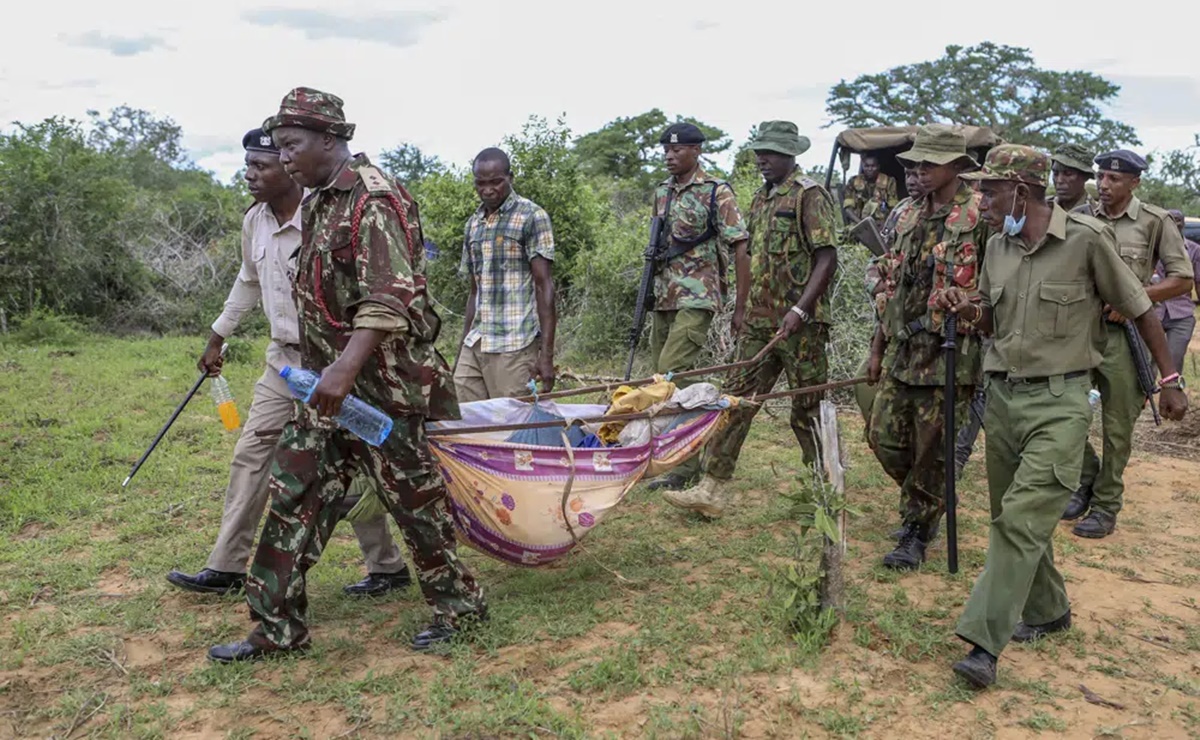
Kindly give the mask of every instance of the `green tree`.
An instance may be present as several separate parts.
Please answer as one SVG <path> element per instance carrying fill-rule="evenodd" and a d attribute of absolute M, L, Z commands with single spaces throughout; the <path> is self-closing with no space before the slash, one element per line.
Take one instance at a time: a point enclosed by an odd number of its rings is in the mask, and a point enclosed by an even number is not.
<path fill-rule="evenodd" d="M 1099 150 L 1140 143 L 1132 126 L 1104 116 L 1103 106 L 1112 102 L 1120 90 L 1119 86 L 1089 71 L 1053 71 L 1038 67 L 1028 49 L 985 42 L 973 47 L 947 46 L 945 56 L 935 60 L 895 67 L 880 73 L 860 76 L 851 81 L 842 80 L 830 90 L 826 103 L 831 122 L 856 127 L 907 125 L 942 122 L 989 127 L 1006 141 L 1048 148 L 1063 142 L 1083 143 Z"/>
<path fill-rule="evenodd" d="M 730 148 L 732 142 L 724 131 L 690 117 L 677 116 L 672 122 L 661 109 L 656 108 L 639 115 L 615 119 L 598 130 L 579 137 L 575 142 L 575 152 L 584 173 L 629 183 L 646 192 L 667 176 L 664 166 L 660 138 L 664 129 L 673 122 L 689 122 L 699 127 L 706 137 L 703 160 L 706 167 L 713 167 L 712 155 L 721 153 Z"/>
<path fill-rule="evenodd" d="M 1160 157 L 1151 157 L 1151 172 L 1143 177 L 1141 186 L 1138 194 L 1141 199 L 1168 208 L 1177 208 L 1189 215 L 1200 215 L 1200 134 L 1196 134 L 1194 146 L 1168 152 Z"/>
<path fill-rule="evenodd" d="M 420 148 L 410 143 L 401 143 L 400 145 L 381 154 L 380 163 L 385 170 L 409 187 L 433 175 L 447 173 L 448 167 L 435 155 L 425 155 Z"/>

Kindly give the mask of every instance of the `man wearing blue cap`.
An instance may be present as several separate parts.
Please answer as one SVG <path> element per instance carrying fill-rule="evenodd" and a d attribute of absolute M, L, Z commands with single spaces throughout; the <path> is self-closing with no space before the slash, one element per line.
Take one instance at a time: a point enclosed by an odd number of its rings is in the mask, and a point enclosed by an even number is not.
<path fill-rule="evenodd" d="M 1146 401 L 1138 383 L 1136 368 L 1122 324 L 1126 318 L 1110 308 L 1106 311 L 1107 333 L 1103 362 L 1095 371 L 1095 382 L 1101 394 L 1103 429 L 1103 456 L 1099 459 L 1090 443 L 1086 446 L 1080 487 L 1071 498 L 1062 518 L 1072 521 L 1088 513 L 1072 530 L 1078 537 L 1103 538 L 1112 533 L 1123 502 L 1123 472 L 1131 455 L 1133 427 Z M 1141 201 L 1134 193 L 1147 166 L 1145 159 L 1130 150 L 1116 150 L 1096 156 L 1098 203 L 1080 209 L 1114 228 L 1120 256 L 1142 284 L 1151 301 L 1157 303 L 1190 291 L 1194 272 L 1180 233 L 1165 209 Z M 1162 387 L 1177 386 L 1183 382 L 1177 374 L 1161 379 Z M 1166 275 L 1160 282 L 1152 283 L 1155 266 L 1161 260 Z"/>
<path fill-rule="evenodd" d="M 244 178 L 255 203 L 244 215 L 242 234 L 242 264 L 221 316 L 213 323 L 210 338 L 197 366 L 215 377 L 222 371 L 221 345 L 236 329 L 244 315 L 260 302 L 269 321 L 271 341 L 266 350 L 267 367 L 255 386 L 252 405 L 235 449 L 218 537 L 204 569 L 192 575 L 173 569 L 166 578 L 173 586 L 193 592 L 219 594 L 241 590 L 246 578 L 246 565 L 268 498 L 267 485 L 280 432 L 293 415 L 295 402 L 278 371 L 286 365 L 301 367 L 297 316 L 290 273 L 294 272 L 294 255 L 301 241 L 301 187 L 286 174 L 271 136 L 256 128 L 243 136 L 246 170 Z M 385 518 L 353 525 L 367 564 L 368 578 L 345 589 L 348 595 L 371 596 L 407 586 L 411 580 L 401 553 L 389 533 Z"/>

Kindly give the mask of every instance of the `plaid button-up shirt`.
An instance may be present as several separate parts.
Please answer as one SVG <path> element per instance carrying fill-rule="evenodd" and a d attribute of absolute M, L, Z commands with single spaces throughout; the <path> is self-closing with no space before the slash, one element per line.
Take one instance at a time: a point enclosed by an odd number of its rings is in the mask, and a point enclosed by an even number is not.
<path fill-rule="evenodd" d="M 512 192 L 495 212 L 487 214 L 481 205 L 466 223 L 460 272 L 463 276 L 474 275 L 478 291 L 474 322 L 464 341 L 465 346 L 474 346 L 478 341 L 480 352 L 501 353 L 524 349 L 536 339 L 540 331 L 536 308 L 535 289 L 530 261 L 537 256 L 553 261 L 555 248 L 550 218 L 545 210 L 531 201 Z"/>

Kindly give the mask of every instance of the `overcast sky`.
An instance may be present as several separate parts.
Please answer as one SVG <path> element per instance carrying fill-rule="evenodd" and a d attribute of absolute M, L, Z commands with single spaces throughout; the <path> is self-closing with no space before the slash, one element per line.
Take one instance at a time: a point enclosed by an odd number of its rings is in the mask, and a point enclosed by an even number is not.
<path fill-rule="evenodd" d="M 125 104 L 175 119 L 183 128 L 190 154 L 200 165 L 227 179 L 241 164 L 240 136 L 275 111 L 284 92 L 302 84 L 343 96 L 349 120 L 359 125 L 353 148 L 373 154 L 407 140 L 456 164 L 518 129 L 531 113 L 553 118 L 563 113 L 576 134 L 655 107 L 720 126 L 740 142 L 752 124 L 771 118 L 793 119 L 814 142 L 802 165 L 825 164 L 836 129 L 825 129 L 824 96 L 838 80 L 940 56 L 946 44 L 986 41 L 1029 47 L 1044 68 L 1091 70 L 1124 87 L 1110 114 L 1136 127 L 1146 152 L 1189 146 L 1200 127 L 1200 4 L 1182 0 L 1145 0 L 1116 17 L 1100 4 L 1013 0 L 986 5 L 957 2 L 902 3 L 867 0 L 821 3 L 708 0 L 611 0 L 601 3 L 566 0 L 348 0 L 320 3 L 307 0 L 175 2 L 122 0 L 104 3 L 68 1 L 27 3 L 0 28 L 0 122 L 32 122 L 56 114 L 84 119 L 87 111 Z"/>

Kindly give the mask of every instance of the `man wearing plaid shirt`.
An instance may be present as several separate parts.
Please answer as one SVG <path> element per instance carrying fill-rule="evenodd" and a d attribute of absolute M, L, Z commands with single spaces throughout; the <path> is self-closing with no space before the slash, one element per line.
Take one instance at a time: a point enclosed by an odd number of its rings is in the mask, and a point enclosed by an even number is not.
<path fill-rule="evenodd" d="M 554 382 L 553 354 L 556 324 L 555 291 L 551 270 L 555 252 L 550 218 L 544 209 L 513 191 L 510 158 L 500 149 L 488 148 L 478 154 L 473 165 L 474 186 L 482 204 L 466 223 L 460 273 L 469 278 L 471 288 L 466 310 L 463 339 L 453 377 L 460 402 L 527 395 L 526 385 L 531 378 L 539 379 L 544 393 L 552 390 Z"/>

